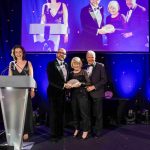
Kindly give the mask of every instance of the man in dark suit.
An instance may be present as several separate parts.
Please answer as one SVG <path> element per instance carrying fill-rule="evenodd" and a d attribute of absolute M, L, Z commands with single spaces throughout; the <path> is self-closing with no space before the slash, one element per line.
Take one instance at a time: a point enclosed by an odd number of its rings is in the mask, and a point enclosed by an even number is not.
<path fill-rule="evenodd" d="M 104 24 L 104 23 L 103 7 L 99 6 L 100 0 L 90 0 L 90 4 L 82 9 L 80 15 L 81 25 L 83 30 L 82 34 L 82 38 L 84 46 L 85 49 L 89 49 L 100 50 L 103 46 L 102 38 L 102 34 L 105 34 L 103 30 L 101 29 Z"/>
<path fill-rule="evenodd" d="M 48 79 L 49 83 L 47 91 L 49 100 L 50 100 L 50 119 L 51 135 L 51 139 L 56 142 L 63 136 L 63 126 L 64 114 L 65 96 L 65 88 L 68 88 L 66 84 L 65 84 L 68 79 L 68 67 L 64 60 L 66 57 L 66 50 L 62 48 L 60 48 L 57 53 L 56 56 L 56 60 L 53 61 L 49 63 L 47 67 L 47 71 Z"/>
<path fill-rule="evenodd" d="M 123 35 L 123 36 L 125 39 L 125 45 L 126 50 L 143 51 L 143 50 L 145 47 L 146 41 L 146 37 L 148 33 L 148 24 L 147 19 L 146 19 L 148 15 L 145 8 L 141 6 L 136 3 L 136 0 L 126 0 L 126 4 L 128 8 L 128 10 L 126 16 L 127 27 L 126 31 Z"/>
<path fill-rule="evenodd" d="M 95 60 L 96 56 L 95 57 L 95 52 L 90 50 L 90 51 L 87 52 L 86 57 L 88 63 L 87 72 L 89 77 L 91 81 L 91 85 L 87 87 L 87 91 L 89 92 L 89 97 L 91 101 L 92 109 L 91 114 L 92 112 L 92 118 L 93 118 L 96 120 L 90 119 L 93 120 L 92 123 L 94 126 L 93 130 L 95 137 L 99 137 L 101 130 L 103 126 L 102 106 L 102 99 L 104 96 L 104 85 L 106 84 L 107 80 L 104 64 L 96 62 Z"/>

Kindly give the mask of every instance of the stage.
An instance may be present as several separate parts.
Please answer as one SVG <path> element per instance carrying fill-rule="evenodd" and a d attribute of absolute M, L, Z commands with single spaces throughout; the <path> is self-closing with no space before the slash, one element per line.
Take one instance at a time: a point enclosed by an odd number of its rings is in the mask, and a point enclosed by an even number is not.
<path fill-rule="evenodd" d="M 86 140 L 82 140 L 77 138 L 73 138 L 72 134 L 74 134 L 72 130 L 65 129 L 65 135 L 63 139 L 56 143 L 54 143 L 50 141 L 49 128 L 42 126 L 36 127 L 36 129 L 34 135 L 30 138 L 30 142 L 35 142 L 34 146 L 33 146 L 32 150 L 59 150 L 109 150 L 149 150 L 150 144 L 150 125 L 145 125 L 137 124 L 135 125 L 125 125 L 121 127 L 117 128 L 111 128 L 103 129 L 100 138 L 96 139 L 91 136 Z"/>

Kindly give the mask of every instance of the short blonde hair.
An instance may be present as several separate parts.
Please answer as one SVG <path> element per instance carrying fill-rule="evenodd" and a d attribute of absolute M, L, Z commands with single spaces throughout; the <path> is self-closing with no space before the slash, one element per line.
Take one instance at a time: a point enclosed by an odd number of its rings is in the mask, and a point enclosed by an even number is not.
<path fill-rule="evenodd" d="M 73 57 L 71 61 L 71 66 L 73 69 L 73 64 L 76 63 L 78 63 L 80 66 L 81 68 L 83 64 L 82 63 L 81 59 L 78 57 Z"/>
<path fill-rule="evenodd" d="M 113 0 L 109 2 L 108 5 L 108 10 L 109 12 L 109 8 L 112 6 L 116 8 L 118 8 L 118 12 L 120 10 L 120 6 L 118 2 L 119 1 Z"/>

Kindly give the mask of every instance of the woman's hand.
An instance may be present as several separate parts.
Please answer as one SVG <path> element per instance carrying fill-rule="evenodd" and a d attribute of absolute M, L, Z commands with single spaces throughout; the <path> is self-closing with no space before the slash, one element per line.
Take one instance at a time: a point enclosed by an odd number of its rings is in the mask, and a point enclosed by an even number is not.
<path fill-rule="evenodd" d="M 128 33 L 123 33 L 123 37 L 125 38 L 129 38 L 129 37 L 133 36 L 132 32 L 126 32 Z"/>
<path fill-rule="evenodd" d="M 68 34 L 65 34 L 64 37 L 64 43 L 68 43 Z"/>
<path fill-rule="evenodd" d="M 95 86 L 93 85 L 91 86 L 87 86 L 87 91 L 90 92 L 94 90 L 95 90 Z"/>
<path fill-rule="evenodd" d="M 35 91 L 31 90 L 30 93 L 31 98 L 34 98 L 35 96 Z"/>

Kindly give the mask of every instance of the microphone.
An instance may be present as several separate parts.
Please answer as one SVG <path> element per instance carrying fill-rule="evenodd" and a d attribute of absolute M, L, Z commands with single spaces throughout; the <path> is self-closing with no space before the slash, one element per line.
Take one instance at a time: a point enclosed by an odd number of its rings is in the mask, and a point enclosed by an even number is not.
<path fill-rule="evenodd" d="M 9 65 L 10 66 L 8 66 L 3 70 L 2 71 L 0 75 L 4 75 L 7 70 L 9 70 L 9 67 L 12 71 L 12 69 L 15 70 L 15 61 L 10 62 L 13 63 L 13 67 L 10 63 Z"/>
<path fill-rule="evenodd" d="M 0 75 L 4 75 L 4 74 L 9 68 L 9 66 L 8 66 L 3 70 L 2 71 Z"/>
<path fill-rule="evenodd" d="M 3 70 L 2 71 L 0 75 L 4 75 L 7 70 L 12 69 L 10 70 L 15 70 L 16 68 L 16 66 L 21 69 L 23 73 L 27 76 L 29 75 L 27 73 L 24 69 L 23 71 L 23 67 L 22 69 L 18 64 L 17 66 L 16 61 L 12 61 L 9 66 L 8 66 Z"/>

